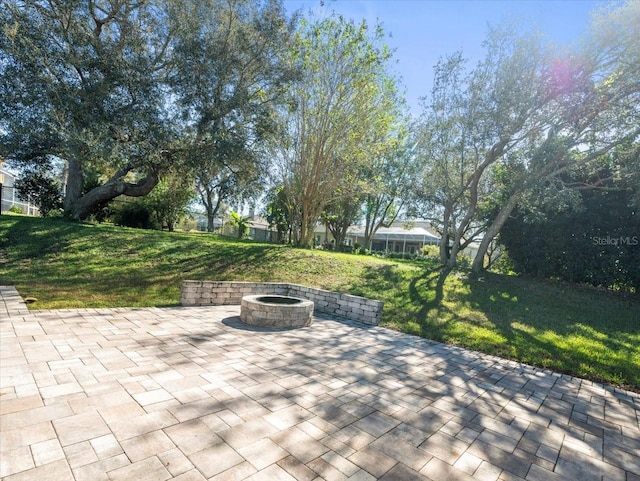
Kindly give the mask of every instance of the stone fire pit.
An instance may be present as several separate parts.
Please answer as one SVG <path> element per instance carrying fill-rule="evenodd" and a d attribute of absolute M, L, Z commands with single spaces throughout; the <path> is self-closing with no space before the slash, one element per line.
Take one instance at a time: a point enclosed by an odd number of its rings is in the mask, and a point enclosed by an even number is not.
<path fill-rule="evenodd" d="M 298 327 L 307 326 L 312 323 L 314 305 L 313 301 L 287 296 L 258 294 L 260 295 L 248 295 L 241 298 L 241 310 L 240 317 L 243 322 L 250 325 L 266 327 Z"/>

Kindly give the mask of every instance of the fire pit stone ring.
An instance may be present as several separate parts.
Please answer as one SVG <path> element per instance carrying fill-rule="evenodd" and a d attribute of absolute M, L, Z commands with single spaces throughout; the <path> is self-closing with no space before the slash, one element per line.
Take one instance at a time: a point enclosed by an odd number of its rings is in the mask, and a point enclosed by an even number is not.
<path fill-rule="evenodd" d="M 242 321 L 249 325 L 265 327 L 298 327 L 309 326 L 312 322 L 314 305 L 313 301 L 293 297 L 276 295 L 263 294 L 243 296 L 241 300 L 241 310 L 240 317 Z"/>

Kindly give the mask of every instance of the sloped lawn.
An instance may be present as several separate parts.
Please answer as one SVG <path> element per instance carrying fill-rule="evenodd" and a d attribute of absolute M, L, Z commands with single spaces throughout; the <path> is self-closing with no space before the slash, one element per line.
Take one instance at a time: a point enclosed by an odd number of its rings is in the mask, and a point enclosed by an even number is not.
<path fill-rule="evenodd" d="M 0 220 L 0 284 L 15 285 L 21 294 L 39 299 L 30 309 L 120 306 L 161 306 L 178 304 L 182 279 L 240 280 L 291 282 L 379 299 L 385 302 L 383 324 L 390 328 L 555 370 L 640 390 L 640 300 L 582 287 L 488 273 L 479 279 L 473 279 L 464 272 L 454 272 L 444 277 L 435 264 L 386 261 L 372 257 L 295 249 L 284 246 L 233 240 L 202 233 L 168 233 L 99 225 L 67 223 L 61 220 L 1 215 Z"/>

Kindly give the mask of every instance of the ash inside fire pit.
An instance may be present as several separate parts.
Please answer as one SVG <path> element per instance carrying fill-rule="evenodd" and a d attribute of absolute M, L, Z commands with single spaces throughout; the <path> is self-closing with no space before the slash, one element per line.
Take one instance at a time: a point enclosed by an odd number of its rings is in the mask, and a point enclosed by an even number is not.
<path fill-rule="evenodd" d="M 280 304 L 285 304 L 289 305 L 298 304 L 304 300 L 296 298 L 284 296 L 261 296 L 257 297 L 257 301 L 265 303 Z"/>

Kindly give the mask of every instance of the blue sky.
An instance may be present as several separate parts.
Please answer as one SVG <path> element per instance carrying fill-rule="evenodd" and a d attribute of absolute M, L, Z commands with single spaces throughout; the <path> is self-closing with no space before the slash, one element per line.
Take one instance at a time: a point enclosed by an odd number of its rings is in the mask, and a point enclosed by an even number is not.
<path fill-rule="evenodd" d="M 328 15 L 333 11 L 355 21 L 366 20 L 370 24 L 381 23 L 386 34 L 390 35 L 387 42 L 389 46 L 395 49 L 396 72 L 402 79 L 411 112 L 416 115 L 420 112 L 419 99 L 430 92 L 434 66 L 440 57 L 460 50 L 474 63 L 482 57 L 483 53 L 481 45 L 486 35 L 488 25 L 494 25 L 513 20 L 535 28 L 549 38 L 552 43 L 567 46 L 577 42 L 587 29 L 591 13 L 607 2 L 588 0 L 495 0 L 489 1 L 473 0 L 368 0 L 283 0 L 288 11 L 301 10 L 304 14 L 310 10 L 319 15 Z"/>

